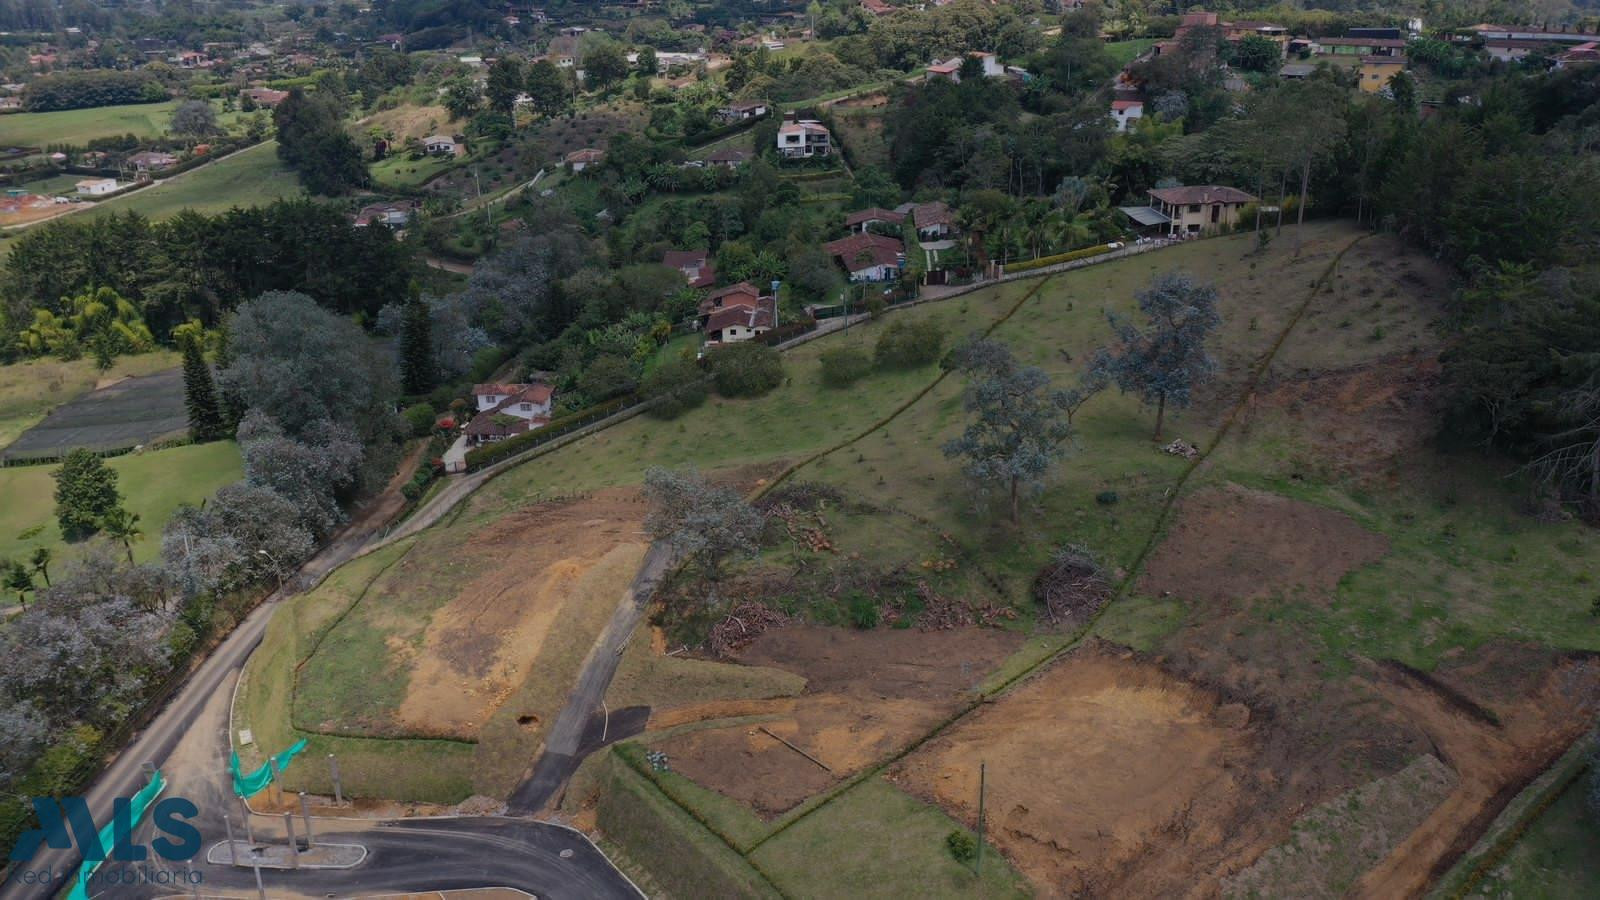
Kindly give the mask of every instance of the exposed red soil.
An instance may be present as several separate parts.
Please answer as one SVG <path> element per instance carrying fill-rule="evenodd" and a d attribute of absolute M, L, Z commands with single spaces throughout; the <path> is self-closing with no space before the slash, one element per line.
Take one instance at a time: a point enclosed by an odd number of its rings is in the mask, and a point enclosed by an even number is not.
<path fill-rule="evenodd" d="M 745 803 L 761 816 L 772 818 L 918 738 L 962 706 L 977 682 L 1020 646 L 1021 636 L 996 629 L 970 628 L 928 632 L 906 629 L 850 630 L 811 626 L 793 626 L 765 633 L 736 656 L 741 663 L 786 669 L 808 678 L 807 691 L 787 709 L 775 706 L 776 720 L 682 733 L 654 746 L 667 753 L 672 769 L 704 786 Z M 760 729 L 764 728 L 822 761 L 820 766 Z"/>

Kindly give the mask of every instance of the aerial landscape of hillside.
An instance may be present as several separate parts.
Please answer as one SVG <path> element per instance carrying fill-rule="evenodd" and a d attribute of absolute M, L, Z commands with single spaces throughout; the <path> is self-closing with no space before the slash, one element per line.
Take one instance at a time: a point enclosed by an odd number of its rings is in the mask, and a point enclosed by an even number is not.
<path fill-rule="evenodd" d="M 1574 898 L 1600 894 L 1600 166 L 1600 8 L 1588 0 L 934 0 L 344 3 L 0 0 L 0 844 L 0 898 L 196 896 Z"/>

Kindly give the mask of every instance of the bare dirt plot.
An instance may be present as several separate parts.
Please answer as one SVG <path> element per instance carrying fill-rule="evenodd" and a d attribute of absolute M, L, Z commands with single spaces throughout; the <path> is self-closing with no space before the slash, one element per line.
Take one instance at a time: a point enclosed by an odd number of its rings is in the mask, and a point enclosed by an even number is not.
<path fill-rule="evenodd" d="M 795 625 L 765 634 L 738 656 L 743 663 L 789 670 L 808 678 L 807 691 L 788 708 L 776 703 L 764 711 L 781 716 L 760 726 L 745 724 L 678 734 L 655 746 L 667 754 L 673 770 L 711 789 L 749 805 L 759 815 L 770 819 L 919 737 L 959 707 L 979 680 L 1020 645 L 1021 636 L 995 629 L 971 628 L 932 632 L 898 629 L 859 631 Z M 761 730 L 761 726 L 821 761 L 821 766 Z"/>
<path fill-rule="evenodd" d="M 398 720 L 422 733 L 472 737 L 529 674 L 530 667 L 572 603 L 584 602 L 596 583 L 611 583 L 618 575 L 630 576 L 645 548 L 645 540 L 637 534 L 643 509 L 632 490 L 611 490 L 577 501 L 538 504 L 504 517 L 477 534 L 469 546 L 475 575 L 443 606 L 436 611 L 418 641 L 390 647 L 393 654 L 412 656 L 409 687 L 397 711 Z M 615 594 L 599 598 L 602 604 L 615 604 Z"/>
<path fill-rule="evenodd" d="M 54 409 L 42 422 L 25 432 L 3 451 L 7 459 L 57 456 L 69 449 L 81 447 L 102 451 L 126 448 L 187 431 L 188 423 L 184 403 L 181 370 L 172 369 L 149 375 L 127 378 L 99 388 L 83 397 Z"/>
<path fill-rule="evenodd" d="M 426 137 L 449 125 L 452 117 L 443 106 L 432 105 L 424 106 L 405 105 L 375 113 L 358 123 L 367 128 L 393 133 L 397 146 L 403 148 L 408 141 Z"/>
<path fill-rule="evenodd" d="M 1232 485 L 1198 493 L 1183 500 L 1176 523 L 1149 561 L 1139 586 L 1142 593 L 1159 596 L 1170 594 L 1192 602 L 1220 604 L 1303 590 L 1330 595 L 1346 572 L 1379 559 L 1389 550 L 1387 538 L 1364 528 L 1343 513 L 1276 495 Z"/>
<path fill-rule="evenodd" d="M 1271 380 L 1248 402 L 1241 422 L 1243 435 L 1250 437 L 1258 425 L 1288 431 L 1304 449 L 1295 454 L 1296 467 L 1335 477 L 1370 474 L 1406 454 L 1424 447 L 1434 433 L 1442 405 L 1441 368 L 1435 353 L 1408 353 L 1376 359 L 1362 365 Z"/>
<path fill-rule="evenodd" d="M 1232 840 L 1235 822 L 1254 813 L 1242 784 L 1256 763 L 1257 741 L 1249 709 L 1125 654 L 1091 649 L 1077 653 L 992 704 L 984 706 L 892 768 L 891 780 L 969 823 L 976 823 L 980 759 L 987 764 L 986 814 L 992 839 L 1046 895 L 1171 896 L 1194 892 L 1196 863 Z"/>

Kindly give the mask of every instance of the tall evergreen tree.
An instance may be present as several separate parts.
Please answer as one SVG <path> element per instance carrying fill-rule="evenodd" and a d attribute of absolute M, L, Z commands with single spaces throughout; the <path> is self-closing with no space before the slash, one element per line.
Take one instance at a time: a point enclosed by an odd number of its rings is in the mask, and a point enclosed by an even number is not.
<path fill-rule="evenodd" d="M 198 322 L 190 322 L 173 330 L 182 352 L 185 401 L 191 436 L 197 442 L 215 441 L 225 436 L 228 430 L 212 373 L 204 357 L 202 328 Z"/>
<path fill-rule="evenodd" d="M 434 359 L 430 312 L 427 305 L 414 290 L 405 306 L 400 339 L 400 360 L 402 388 L 406 395 L 418 395 L 430 391 L 437 383 L 437 369 Z"/>
<path fill-rule="evenodd" d="M 121 496 L 117 488 L 117 473 L 106 466 L 105 461 L 88 449 L 80 448 L 71 451 L 55 474 L 57 485 L 55 490 L 56 512 L 62 533 L 69 541 L 82 539 L 98 531 L 104 517 L 112 510 L 120 507 Z"/>

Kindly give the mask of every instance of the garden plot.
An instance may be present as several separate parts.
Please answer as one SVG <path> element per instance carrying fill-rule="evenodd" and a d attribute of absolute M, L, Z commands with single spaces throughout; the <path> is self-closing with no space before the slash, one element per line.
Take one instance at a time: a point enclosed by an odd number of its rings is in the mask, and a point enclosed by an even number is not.
<path fill-rule="evenodd" d="M 181 370 L 173 369 L 153 374 L 127 378 L 99 389 L 55 409 L 41 422 L 25 432 L 1 453 L 7 460 L 56 457 L 74 448 L 108 451 L 123 449 L 184 433 L 188 426 Z"/>

